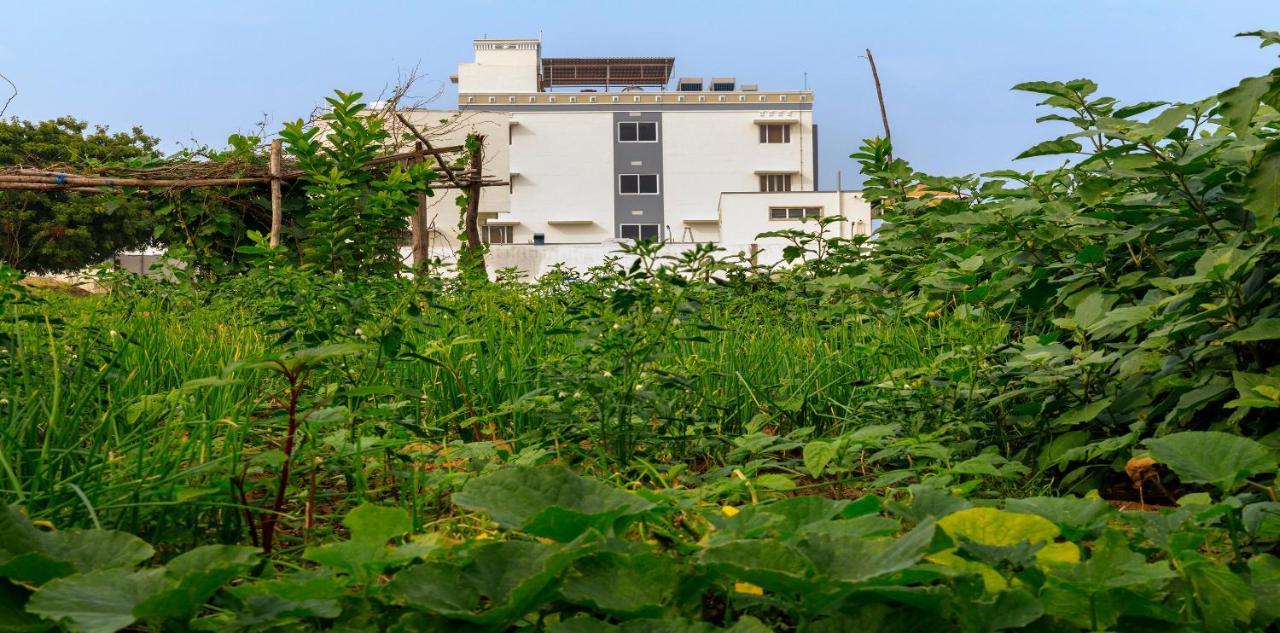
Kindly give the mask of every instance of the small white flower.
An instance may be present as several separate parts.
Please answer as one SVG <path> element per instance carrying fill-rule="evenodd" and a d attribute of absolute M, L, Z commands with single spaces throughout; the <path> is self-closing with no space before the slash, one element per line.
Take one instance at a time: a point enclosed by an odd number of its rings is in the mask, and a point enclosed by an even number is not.
<path fill-rule="evenodd" d="M 602 371 L 602 376 L 605 377 L 613 377 L 613 375 L 610 371 L 606 370 Z"/>
<path fill-rule="evenodd" d="M 655 306 L 652 311 L 653 314 L 660 314 L 664 311 L 663 310 L 660 306 Z"/>
<path fill-rule="evenodd" d="M 0 398 L 0 406 L 4 406 L 9 404 L 9 400 L 6 398 Z"/>
<path fill-rule="evenodd" d="M 108 335 L 112 338 L 113 338 L 120 336 L 118 332 L 114 330 L 110 330 Z"/>

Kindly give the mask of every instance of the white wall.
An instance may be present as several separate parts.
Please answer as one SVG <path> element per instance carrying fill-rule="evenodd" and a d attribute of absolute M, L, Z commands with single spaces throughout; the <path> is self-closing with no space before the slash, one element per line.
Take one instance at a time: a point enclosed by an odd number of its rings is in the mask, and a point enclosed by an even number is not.
<path fill-rule="evenodd" d="M 666 221 L 678 239 L 684 235 L 686 226 L 691 227 L 697 241 L 735 241 L 711 224 L 684 224 L 685 219 L 706 219 L 716 217 L 718 200 L 721 192 L 751 192 L 759 190 L 759 171 L 796 172 L 792 184 L 793 190 L 811 190 L 813 186 L 812 143 L 812 117 L 809 111 L 786 112 L 789 117 L 800 121 L 792 126 L 790 143 L 760 143 L 757 121 L 770 113 L 755 110 L 715 110 L 711 111 L 671 111 L 663 113 L 663 130 Z"/>
<path fill-rule="evenodd" d="M 533 93 L 539 90 L 540 46 L 536 40 L 476 40 L 475 45 L 475 62 L 459 64 L 458 77 L 458 90 L 460 94 L 508 92 L 513 93 Z M 493 48 L 511 45 L 517 48 Z"/>
<path fill-rule="evenodd" d="M 756 238 L 760 233 L 793 228 L 816 232 L 818 225 L 813 221 L 803 222 L 796 220 L 770 220 L 770 207 L 821 207 L 823 216 L 843 216 L 846 221 L 828 225 L 827 235 L 831 237 L 851 237 L 857 234 L 869 235 L 871 224 L 871 207 L 859 192 L 836 192 L 832 191 L 794 192 L 772 193 L 724 193 L 719 199 L 720 234 L 725 243 L 757 243 L 763 246 L 775 246 L 787 243 L 784 238 Z"/>
<path fill-rule="evenodd" d="M 512 129 L 511 170 L 519 173 L 512 180 L 514 189 L 510 218 L 521 223 L 515 227 L 515 243 L 529 243 L 534 233 L 544 233 L 547 242 L 600 242 L 613 237 L 613 113 L 605 111 L 578 112 L 520 112 L 513 115 L 516 124 Z M 590 220 L 590 225 L 559 225 L 548 223 L 557 220 Z"/>

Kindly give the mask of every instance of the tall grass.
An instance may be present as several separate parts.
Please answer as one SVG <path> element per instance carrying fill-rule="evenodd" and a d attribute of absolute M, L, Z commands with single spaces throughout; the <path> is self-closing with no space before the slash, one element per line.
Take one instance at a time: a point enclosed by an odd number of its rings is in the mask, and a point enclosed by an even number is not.
<path fill-rule="evenodd" d="M 0 498 L 25 505 L 32 516 L 53 519 L 61 526 L 109 526 L 178 545 L 213 539 L 243 540 L 243 496 L 236 488 L 236 469 L 274 448 L 279 417 L 270 400 L 274 379 L 263 371 L 242 374 L 241 381 L 191 385 L 191 381 L 220 376 L 230 364 L 275 352 L 268 333 L 235 301 L 174 302 L 163 297 L 52 297 L 7 315 L 17 343 L 4 371 L 0 436 Z M 358 418 L 305 430 L 310 447 L 330 446 L 322 461 L 309 460 L 299 466 L 298 481 L 313 480 L 310 502 L 323 506 L 339 505 L 341 496 L 393 495 L 417 512 L 436 484 L 418 469 L 397 466 L 405 447 L 438 446 L 456 438 L 498 440 L 518 446 L 520 438 L 538 435 L 557 447 L 579 438 L 560 435 L 542 404 L 558 398 L 548 369 L 553 360 L 581 353 L 571 336 L 548 334 L 565 319 L 561 302 L 518 290 L 501 291 L 494 301 L 473 302 L 424 315 L 428 326 L 406 330 L 406 348 L 436 351 L 426 360 L 365 363 L 334 379 L 349 386 L 329 400 L 359 410 Z M 977 319 L 825 322 L 815 311 L 784 312 L 745 301 L 704 306 L 700 317 L 720 329 L 707 332 L 706 341 L 668 340 L 661 346 L 670 363 L 695 379 L 668 396 L 697 427 L 669 429 L 663 436 L 671 451 L 714 459 L 719 445 L 761 424 L 777 434 L 808 426 L 823 434 L 882 419 L 887 389 L 879 384 L 898 373 L 938 373 L 938 357 L 953 352 L 952 372 L 979 361 L 1005 336 L 1002 325 Z M 936 407 L 947 407 L 949 387 L 920 383 Z M 334 383 L 316 379 L 310 389 L 332 389 Z M 472 423 L 485 429 L 482 438 L 469 435 Z M 431 347 L 463 336 L 472 342 Z M 250 485 L 261 468 L 248 470 Z M 350 384 L 376 386 L 361 392 Z"/>

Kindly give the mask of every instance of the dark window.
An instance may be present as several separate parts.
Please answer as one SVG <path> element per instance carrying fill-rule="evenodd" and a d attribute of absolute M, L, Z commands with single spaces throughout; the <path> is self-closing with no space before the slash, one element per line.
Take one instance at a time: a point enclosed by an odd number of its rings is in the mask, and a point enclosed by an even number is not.
<path fill-rule="evenodd" d="M 760 192 L 787 192 L 791 191 L 791 184 L 792 176 L 789 174 L 762 174 L 760 177 Z"/>
<path fill-rule="evenodd" d="M 624 174 L 619 176 L 619 193 L 625 195 L 656 194 L 659 192 L 658 187 L 658 176 L 655 174 Z"/>
<path fill-rule="evenodd" d="M 821 207 L 771 207 L 769 210 L 769 216 L 770 220 L 799 220 L 809 218 L 817 218 L 821 217 Z"/>
<path fill-rule="evenodd" d="M 657 123 L 650 121 L 642 121 L 640 122 L 619 122 L 618 137 L 619 142 L 657 142 Z"/>
<path fill-rule="evenodd" d="M 734 91 L 734 83 L 712 83 L 712 91 Z"/>
<path fill-rule="evenodd" d="M 685 91 L 694 92 L 702 90 L 702 83 L 680 83 L 679 86 L 679 91 Z"/>
<path fill-rule="evenodd" d="M 621 224 L 619 230 L 619 237 L 623 239 L 640 240 L 657 241 L 659 237 L 659 225 L 655 224 Z"/>
<path fill-rule="evenodd" d="M 759 143 L 790 143 L 790 124 L 764 124 L 759 126 Z"/>

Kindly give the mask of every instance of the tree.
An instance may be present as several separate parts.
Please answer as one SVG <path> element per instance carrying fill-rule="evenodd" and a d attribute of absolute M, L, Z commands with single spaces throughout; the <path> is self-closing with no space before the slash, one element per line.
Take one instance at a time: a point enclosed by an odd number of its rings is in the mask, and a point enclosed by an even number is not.
<path fill-rule="evenodd" d="M 143 246 L 151 239 L 153 220 L 146 200 L 126 193 L 87 194 L 68 191 L 0 191 L 0 261 L 27 272 L 58 272 L 78 270 L 108 259 L 119 251 Z M 36 123 L 13 118 L 0 122 L 0 166 L 24 165 L 38 167 L 65 165 L 67 169 L 86 169 L 103 163 L 155 159 L 157 138 L 146 135 L 139 126 L 128 132 L 110 133 L 106 126 L 97 126 L 87 134 L 88 123 L 68 116 Z"/>

